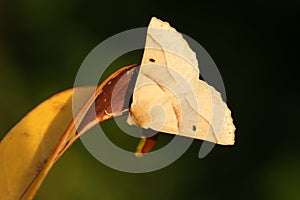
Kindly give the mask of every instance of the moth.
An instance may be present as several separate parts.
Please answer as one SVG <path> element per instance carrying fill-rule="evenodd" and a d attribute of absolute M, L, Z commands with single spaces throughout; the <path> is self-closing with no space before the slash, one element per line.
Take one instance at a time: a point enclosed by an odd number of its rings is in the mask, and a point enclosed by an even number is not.
<path fill-rule="evenodd" d="M 224 101 L 223 101 L 219 92 L 205 82 L 199 79 L 199 70 L 197 58 L 195 53 L 189 46 L 183 36 L 167 23 L 153 17 L 149 24 L 147 32 L 145 48 L 140 68 L 134 89 L 133 96 L 127 123 L 131 125 L 136 125 L 146 129 L 152 129 L 158 131 L 212 142 L 223 145 L 233 145 L 235 136 L 235 127 L 231 116 L 231 112 Z M 136 153 L 143 153 L 149 150 L 143 150 L 148 138 L 144 138 L 138 148 Z"/>

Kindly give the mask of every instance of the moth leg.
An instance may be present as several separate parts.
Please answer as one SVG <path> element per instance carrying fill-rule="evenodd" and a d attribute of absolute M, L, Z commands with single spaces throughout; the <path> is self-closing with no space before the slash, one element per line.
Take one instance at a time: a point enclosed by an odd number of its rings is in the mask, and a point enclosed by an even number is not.
<path fill-rule="evenodd" d="M 104 110 L 104 111 L 106 115 L 114 117 L 122 115 L 127 112 L 128 112 L 129 109 L 124 109 L 124 110 L 116 112 L 110 113 L 106 111 L 108 110 Z"/>
<path fill-rule="evenodd" d="M 155 131 L 151 129 L 143 129 L 143 136 L 142 136 L 136 149 L 135 156 L 138 157 L 142 157 L 143 155 L 144 154 L 150 152 L 151 150 L 154 146 L 159 136 L 159 134 Z"/>

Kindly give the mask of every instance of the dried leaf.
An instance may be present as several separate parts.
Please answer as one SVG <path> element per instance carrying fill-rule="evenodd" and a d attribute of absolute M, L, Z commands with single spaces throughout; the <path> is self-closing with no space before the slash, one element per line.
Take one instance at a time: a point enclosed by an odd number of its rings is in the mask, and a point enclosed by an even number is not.
<path fill-rule="evenodd" d="M 129 103 L 136 79 L 138 71 L 137 65 L 132 65 L 130 66 L 124 67 L 117 71 L 103 82 L 98 88 L 96 92 L 95 99 L 90 102 L 94 102 L 93 103 L 88 110 L 87 114 L 85 115 L 83 120 L 77 130 L 81 136 L 81 133 L 86 131 L 95 125 L 110 118 L 119 116 L 123 114 L 122 111 L 126 110 L 127 112 L 129 105 Z M 98 114 L 96 119 L 93 113 Z"/>

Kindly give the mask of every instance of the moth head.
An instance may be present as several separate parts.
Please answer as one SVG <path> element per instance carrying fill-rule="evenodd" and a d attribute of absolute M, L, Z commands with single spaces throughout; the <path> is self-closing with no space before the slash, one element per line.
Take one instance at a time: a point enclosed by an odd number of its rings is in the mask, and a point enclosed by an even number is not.
<path fill-rule="evenodd" d="M 151 119 L 149 114 L 146 111 L 145 113 L 145 109 L 139 106 L 137 107 L 131 107 L 129 113 L 129 118 L 128 116 L 127 123 L 130 125 L 134 125 L 139 126 L 145 128 L 149 128 L 151 123 Z"/>

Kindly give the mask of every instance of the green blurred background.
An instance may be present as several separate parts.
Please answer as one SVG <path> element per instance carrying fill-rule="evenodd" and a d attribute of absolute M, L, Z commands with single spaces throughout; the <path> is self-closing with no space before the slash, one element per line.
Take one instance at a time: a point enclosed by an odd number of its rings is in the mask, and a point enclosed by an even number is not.
<path fill-rule="evenodd" d="M 215 0 L 193 1 L 135 1 L 127 2 L 64 0 L 32 0 L 6 1 L 0 0 L 0 88 L 1 92 L 0 105 L 0 139 L 26 113 L 49 96 L 72 86 L 78 69 L 82 61 L 93 48 L 107 38 L 122 31 L 147 25 L 151 16 L 156 16 L 169 22 L 180 31 L 195 39 L 208 51 L 216 63 L 222 75 L 225 84 L 229 106 L 232 110 L 236 128 L 236 144 L 232 147 L 216 146 L 210 154 L 202 160 L 197 157 L 202 141 L 195 141 L 182 157 L 168 167 L 154 172 L 142 174 L 133 174 L 116 171 L 100 163 L 89 154 L 80 141 L 76 142 L 58 162 L 50 172 L 35 199 L 134 199 L 273 199 L 300 199 L 300 187 L 299 110 L 299 85 L 296 70 L 299 66 L 296 60 L 298 55 L 300 5 L 297 0 L 265 1 L 219 1 Z M 116 142 L 126 149 L 134 150 L 137 140 L 125 138 L 120 131 L 113 129 L 110 133 Z M 140 56 L 133 56 L 114 63 L 115 68 L 139 62 Z M 165 134 L 161 139 L 167 141 L 173 137 Z M 105 123 L 109 130 L 112 123 Z"/>

